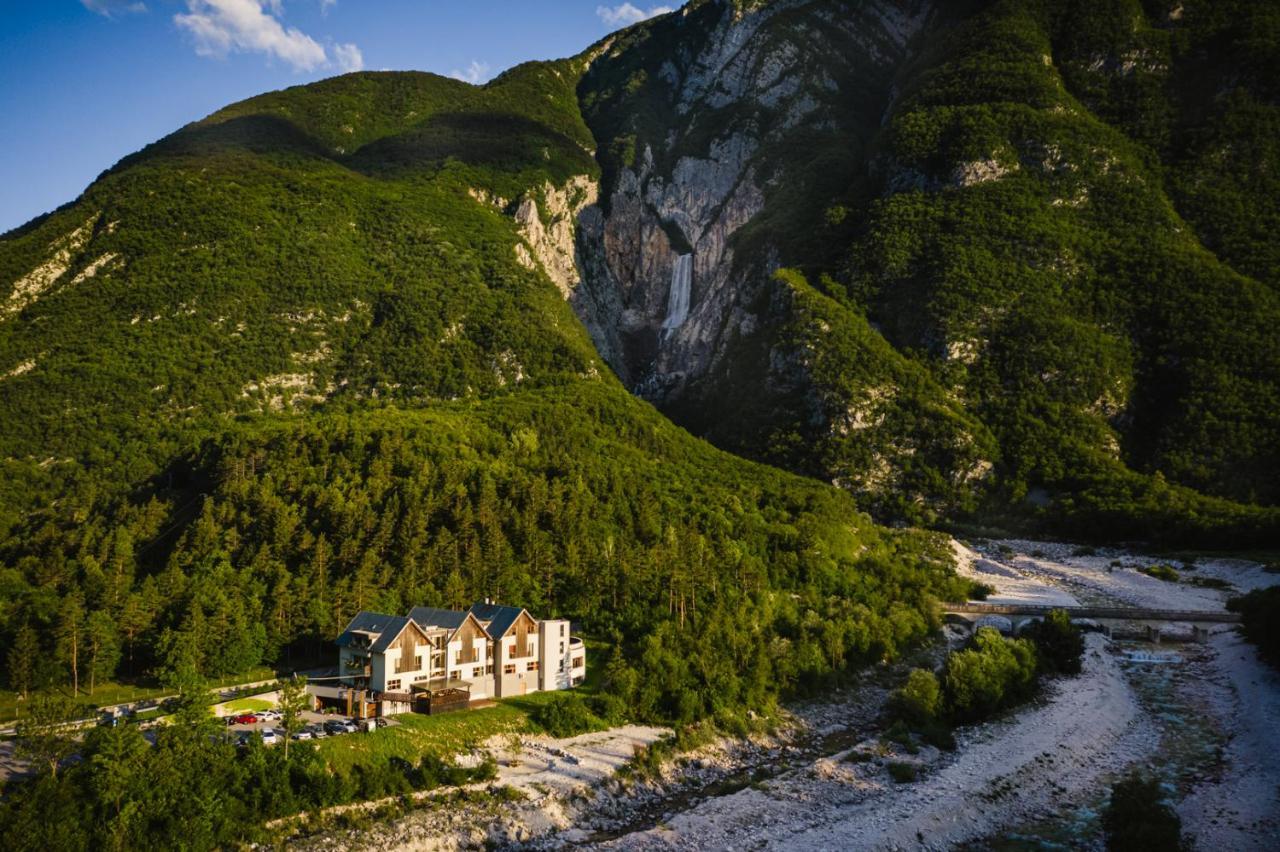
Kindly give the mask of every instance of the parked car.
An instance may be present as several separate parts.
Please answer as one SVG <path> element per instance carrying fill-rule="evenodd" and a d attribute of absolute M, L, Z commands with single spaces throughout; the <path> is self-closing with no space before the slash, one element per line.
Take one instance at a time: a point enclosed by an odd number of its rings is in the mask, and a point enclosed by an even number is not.
<path fill-rule="evenodd" d="M 325 731 L 330 735 L 337 735 L 354 732 L 356 730 L 354 725 L 343 719 L 327 720 L 323 726 Z"/>
<path fill-rule="evenodd" d="M 282 720 L 282 714 L 276 710 L 264 710 L 256 713 L 257 721 L 278 721 Z"/>
<path fill-rule="evenodd" d="M 280 737 L 274 729 L 266 728 L 261 731 L 261 737 L 264 745 L 273 745 L 279 742 Z"/>
<path fill-rule="evenodd" d="M 306 727 L 305 730 L 309 731 L 314 739 L 319 739 L 329 736 L 323 725 L 317 724 L 311 724 Z"/>
<path fill-rule="evenodd" d="M 313 738 L 310 730 L 305 728 L 292 733 L 291 738 L 295 740 L 310 740 Z"/>
<path fill-rule="evenodd" d="M 242 713 L 233 717 L 233 724 L 253 724 L 257 722 L 257 718 L 255 714 L 251 712 L 247 713 Z"/>

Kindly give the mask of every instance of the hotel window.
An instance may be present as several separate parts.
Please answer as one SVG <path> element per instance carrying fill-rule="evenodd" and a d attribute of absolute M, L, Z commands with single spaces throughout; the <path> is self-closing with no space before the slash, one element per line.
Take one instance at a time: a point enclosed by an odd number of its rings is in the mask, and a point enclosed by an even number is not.
<path fill-rule="evenodd" d="M 486 666 L 485 673 L 488 674 L 492 674 L 494 670 L 494 668 L 492 664 Z"/>
<path fill-rule="evenodd" d="M 532 661 L 527 664 L 527 671 L 536 671 L 538 668 L 538 661 Z"/>
<path fill-rule="evenodd" d="M 404 669 L 404 659 L 401 657 L 396 659 L 395 664 L 395 673 L 399 674 L 408 670 Z M 414 672 L 423 668 L 422 662 L 423 658 L 419 655 L 414 658 L 413 668 Z"/>
<path fill-rule="evenodd" d="M 450 673 L 449 679 L 452 681 L 456 681 L 461 679 L 461 672 L 456 670 Z"/>
<path fill-rule="evenodd" d="M 562 641 L 559 646 L 559 652 L 562 656 L 563 655 L 565 651 L 565 645 Z"/>
<path fill-rule="evenodd" d="M 566 631 L 566 627 L 563 623 L 560 626 L 560 636 L 563 638 L 565 635 Z"/>
<path fill-rule="evenodd" d="M 413 678 L 413 682 L 416 683 L 428 680 L 430 676 L 427 674 L 418 674 Z"/>
<path fill-rule="evenodd" d="M 514 663 L 504 664 L 503 671 L 504 674 L 512 674 L 516 673 L 516 666 Z"/>
<path fill-rule="evenodd" d="M 401 688 L 401 679 L 395 679 L 387 682 L 386 687 L 386 691 L 392 692 L 397 691 Z"/>

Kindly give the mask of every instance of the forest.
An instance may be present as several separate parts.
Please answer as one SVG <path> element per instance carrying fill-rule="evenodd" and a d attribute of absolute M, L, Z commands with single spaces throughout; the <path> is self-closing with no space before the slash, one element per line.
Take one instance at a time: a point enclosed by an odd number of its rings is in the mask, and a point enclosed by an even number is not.
<path fill-rule="evenodd" d="M 839 682 L 857 667 L 895 659 L 939 627 L 937 601 L 968 597 L 942 530 L 973 528 L 1201 548 L 1269 546 L 1280 538 L 1280 298 L 1275 265 L 1277 4 L 1189 1 L 1177 25 L 1158 2 L 992 2 L 949 6 L 904 65 L 847 94 L 845 122 L 808 149 L 763 146 L 757 156 L 767 209 L 738 236 L 744 264 L 769 259 L 756 296 L 767 335 L 746 341 L 697 406 L 663 412 L 631 395 L 600 357 L 586 328 L 530 252 L 513 214 L 529 201 L 547 228 L 546 192 L 578 177 L 609 183 L 673 122 L 711 118 L 733 127 L 771 119 L 726 108 L 680 113 L 661 70 L 682 16 L 660 19 L 572 59 L 519 65 L 481 88 L 423 73 L 358 73 L 265 95 L 228 107 L 120 161 L 66 206 L 0 238 L 0 507 L 0 679 L 26 712 L 57 693 L 90 705 L 105 683 L 166 684 L 231 677 L 264 666 L 286 671 L 332 658 L 331 642 L 357 610 L 462 605 L 487 596 L 572 621 L 605 648 L 603 699 L 638 720 L 740 727 L 747 716 Z M 290 758 L 211 743 L 197 713 L 146 749 L 130 731 L 94 731 L 75 766 L 45 773 L 0 806 L 5 835 L 65 848 L 219 846 L 247 840 L 238 824 L 441 780 L 444 767 L 414 766 L 391 779 L 328 779 L 305 748 Z M 916 676 L 928 723 L 971 721 L 1028 696 L 1051 654 L 986 636 L 939 675 Z M 1264 646 L 1271 599 L 1240 603 Z M 692 5 L 684 35 L 706 35 L 712 3 Z M 759 378 L 778 367 L 785 391 L 765 395 Z M 223 795 L 245 788 L 278 790 L 279 799 Z"/>

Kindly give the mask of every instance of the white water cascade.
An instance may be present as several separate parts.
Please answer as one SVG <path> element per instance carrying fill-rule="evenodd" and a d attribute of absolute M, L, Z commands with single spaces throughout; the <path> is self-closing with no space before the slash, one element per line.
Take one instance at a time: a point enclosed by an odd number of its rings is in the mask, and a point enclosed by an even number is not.
<path fill-rule="evenodd" d="M 663 339 L 670 332 L 680 327 L 687 319 L 690 305 L 693 264 L 693 254 L 685 254 L 678 257 L 673 267 L 671 283 L 669 293 L 667 315 L 661 326 Z"/>

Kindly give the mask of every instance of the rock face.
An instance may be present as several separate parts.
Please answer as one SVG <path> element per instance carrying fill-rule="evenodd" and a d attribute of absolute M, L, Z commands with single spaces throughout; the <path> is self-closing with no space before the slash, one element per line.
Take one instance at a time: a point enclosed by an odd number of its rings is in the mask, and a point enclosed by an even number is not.
<path fill-rule="evenodd" d="M 518 259 L 526 266 L 533 268 L 535 259 L 567 299 L 580 282 L 575 257 L 575 222 L 585 208 L 597 202 L 599 186 L 588 174 L 571 177 L 564 187 L 557 187 L 548 181 L 541 189 L 542 207 L 540 211 L 536 197 L 528 196 L 521 201 L 515 212 L 515 218 L 521 234 L 527 244 L 527 250 L 523 253 L 517 248 Z"/>
<path fill-rule="evenodd" d="M 631 389 L 662 406 L 686 397 L 694 384 L 721 366 L 737 346 L 768 333 L 773 323 L 759 297 L 778 265 L 801 262 L 759 228 L 748 242 L 740 239 L 744 228 L 765 213 L 790 203 L 786 193 L 807 147 L 815 149 L 841 135 L 869 135 L 886 104 L 892 70 L 929 13 L 925 4 L 882 2 L 862 4 L 784 0 L 750 8 L 727 0 L 695 4 L 657 25 L 648 39 L 618 41 L 597 60 L 585 83 L 608 96 L 613 78 L 624 79 L 629 95 L 587 112 L 603 147 L 611 129 L 620 129 L 633 150 L 606 179 L 605 198 L 580 216 L 579 261 L 584 284 L 572 299 L 603 355 Z M 693 254 L 691 300 L 686 322 L 664 331 L 675 263 L 685 254 Z M 647 111 L 664 117 L 662 125 L 621 127 L 610 119 L 622 114 L 641 115 Z M 850 102 L 864 107 L 851 115 Z"/>
<path fill-rule="evenodd" d="M 582 282 L 570 298 L 606 360 L 632 391 L 656 404 L 673 420 L 724 448 L 820 478 L 852 491 L 871 511 L 925 516 L 969 502 L 991 469 L 989 437 L 925 376 L 905 362 L 862 318 L 779 268 L 833 268 L 851 241 L 839 228 L 847 213 L 841 200 L 867 177 L 869 146 L 893 100 L 895 76 L 934 13 L 929 2 L 780 0 L 767 3 L 706 0 L 650 24 L 626 31 L 600 49 L 578 90 L 583 111 L 598 143 L 603 172 L 600 200 L 579 215 L 578 261 Z M 906 382 L 911 393 L 884 393 Z"/>

